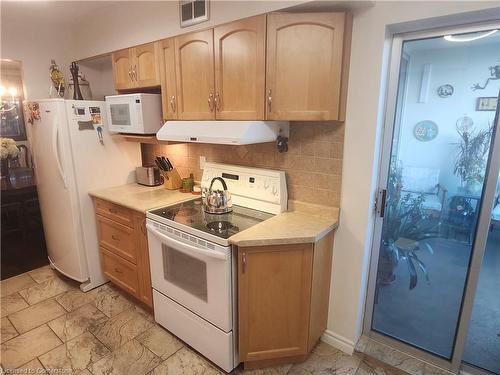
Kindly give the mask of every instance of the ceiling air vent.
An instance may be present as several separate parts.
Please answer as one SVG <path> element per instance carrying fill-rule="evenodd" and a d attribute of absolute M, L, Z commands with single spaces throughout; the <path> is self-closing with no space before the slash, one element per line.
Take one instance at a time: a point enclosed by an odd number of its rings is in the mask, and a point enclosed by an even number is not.
<path fill-rule="evenodd" d="M 209 20 L 209 0 L 180 0 L 180 26 L 185 27 L 200 23 Z"/>

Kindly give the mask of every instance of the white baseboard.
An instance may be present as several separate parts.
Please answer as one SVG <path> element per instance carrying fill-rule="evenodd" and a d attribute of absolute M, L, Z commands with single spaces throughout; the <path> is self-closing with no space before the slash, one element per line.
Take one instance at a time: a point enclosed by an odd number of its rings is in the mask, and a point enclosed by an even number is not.
<path fill-rule="evenodd" d="M 322 341 L 338 349 L 347 354 L 352 355 L 354 351 L 355 345 L 352 341 L 348 339 L 329 330 L 326 330 L 321 337 L 321 341 Z"/>

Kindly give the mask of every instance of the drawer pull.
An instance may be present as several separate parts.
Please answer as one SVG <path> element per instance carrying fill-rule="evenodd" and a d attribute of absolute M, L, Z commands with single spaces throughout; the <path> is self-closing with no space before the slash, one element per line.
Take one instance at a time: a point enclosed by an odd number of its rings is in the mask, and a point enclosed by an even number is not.
<path fill-rule="evenodd" d="M 114 235 L 111 236 L 113 240 L 118 241 L 120 241 L 120 238 Z"/>
<path fill-rule="evenodd" d="M 116 273 L 121 274 L 124 272 L 119 269 L 115 267 L 114 270 Z"/>
<path fill-rule="evenodd" d="M 112 208 L 110 208 L 107 210 L 111 213 L 116 214 L 117 212 L 117 210 Z"/>

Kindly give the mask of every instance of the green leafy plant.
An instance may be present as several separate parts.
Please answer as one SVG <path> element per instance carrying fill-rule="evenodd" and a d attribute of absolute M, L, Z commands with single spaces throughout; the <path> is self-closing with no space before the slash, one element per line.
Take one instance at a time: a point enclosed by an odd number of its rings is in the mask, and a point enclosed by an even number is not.
<path fill-rule="evenodd" d="M 430 244 L 421 241 L 439 236 L 440 223 L 432 220 L 423 207 L 426 195 L 422 194 L 416 196 L 409 193 L 402 193 L 402 168 L 398 163 L 394 163 L 391 167 L 388 184 L 387 195 L 382 233 L 382 243 L 388 265 L 392 267 L 386 275 L 386 282 L 394 280 L 395 276 L 393 271 L 400 261 L 406 262 L 410 277 L 409 290 L 416 288 L 418 279 L 417 266 L 421 271 L 428 282 L 429 276 L 426 265 L 418 257 L 417 252 L 422 245 L 433 255 L 433 250 Z"/>
<path fill-rule="evenodd" d="M 454 169 L 454 174 L 460 177 L 462 186 L 471 188 L 483 186 L 487 160 L 493 129 L 491 125 L 486 129 L 482 129 L 476 132 L 469 130 L 457 131 L 461 139 L 457 145 L 458 149 Z"/>

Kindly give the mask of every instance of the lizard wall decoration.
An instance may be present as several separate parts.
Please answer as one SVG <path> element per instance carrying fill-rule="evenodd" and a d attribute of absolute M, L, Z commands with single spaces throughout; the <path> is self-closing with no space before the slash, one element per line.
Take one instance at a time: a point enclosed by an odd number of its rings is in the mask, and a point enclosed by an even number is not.
<path fill-rule="evenodd" d="M 494 65 L 496 66 L 491 66 L 489 67 L 490 73 L 490 77 L 488 77 L 484 85 L 482 87 L 481 85 L 477 83 L 472 85 L 471 89 L 474 91 L 481 89 L 481 90 L 486 88 L 490 81 L 495 80 L 499 80 L 500 78 L 500 65 Z"/>

